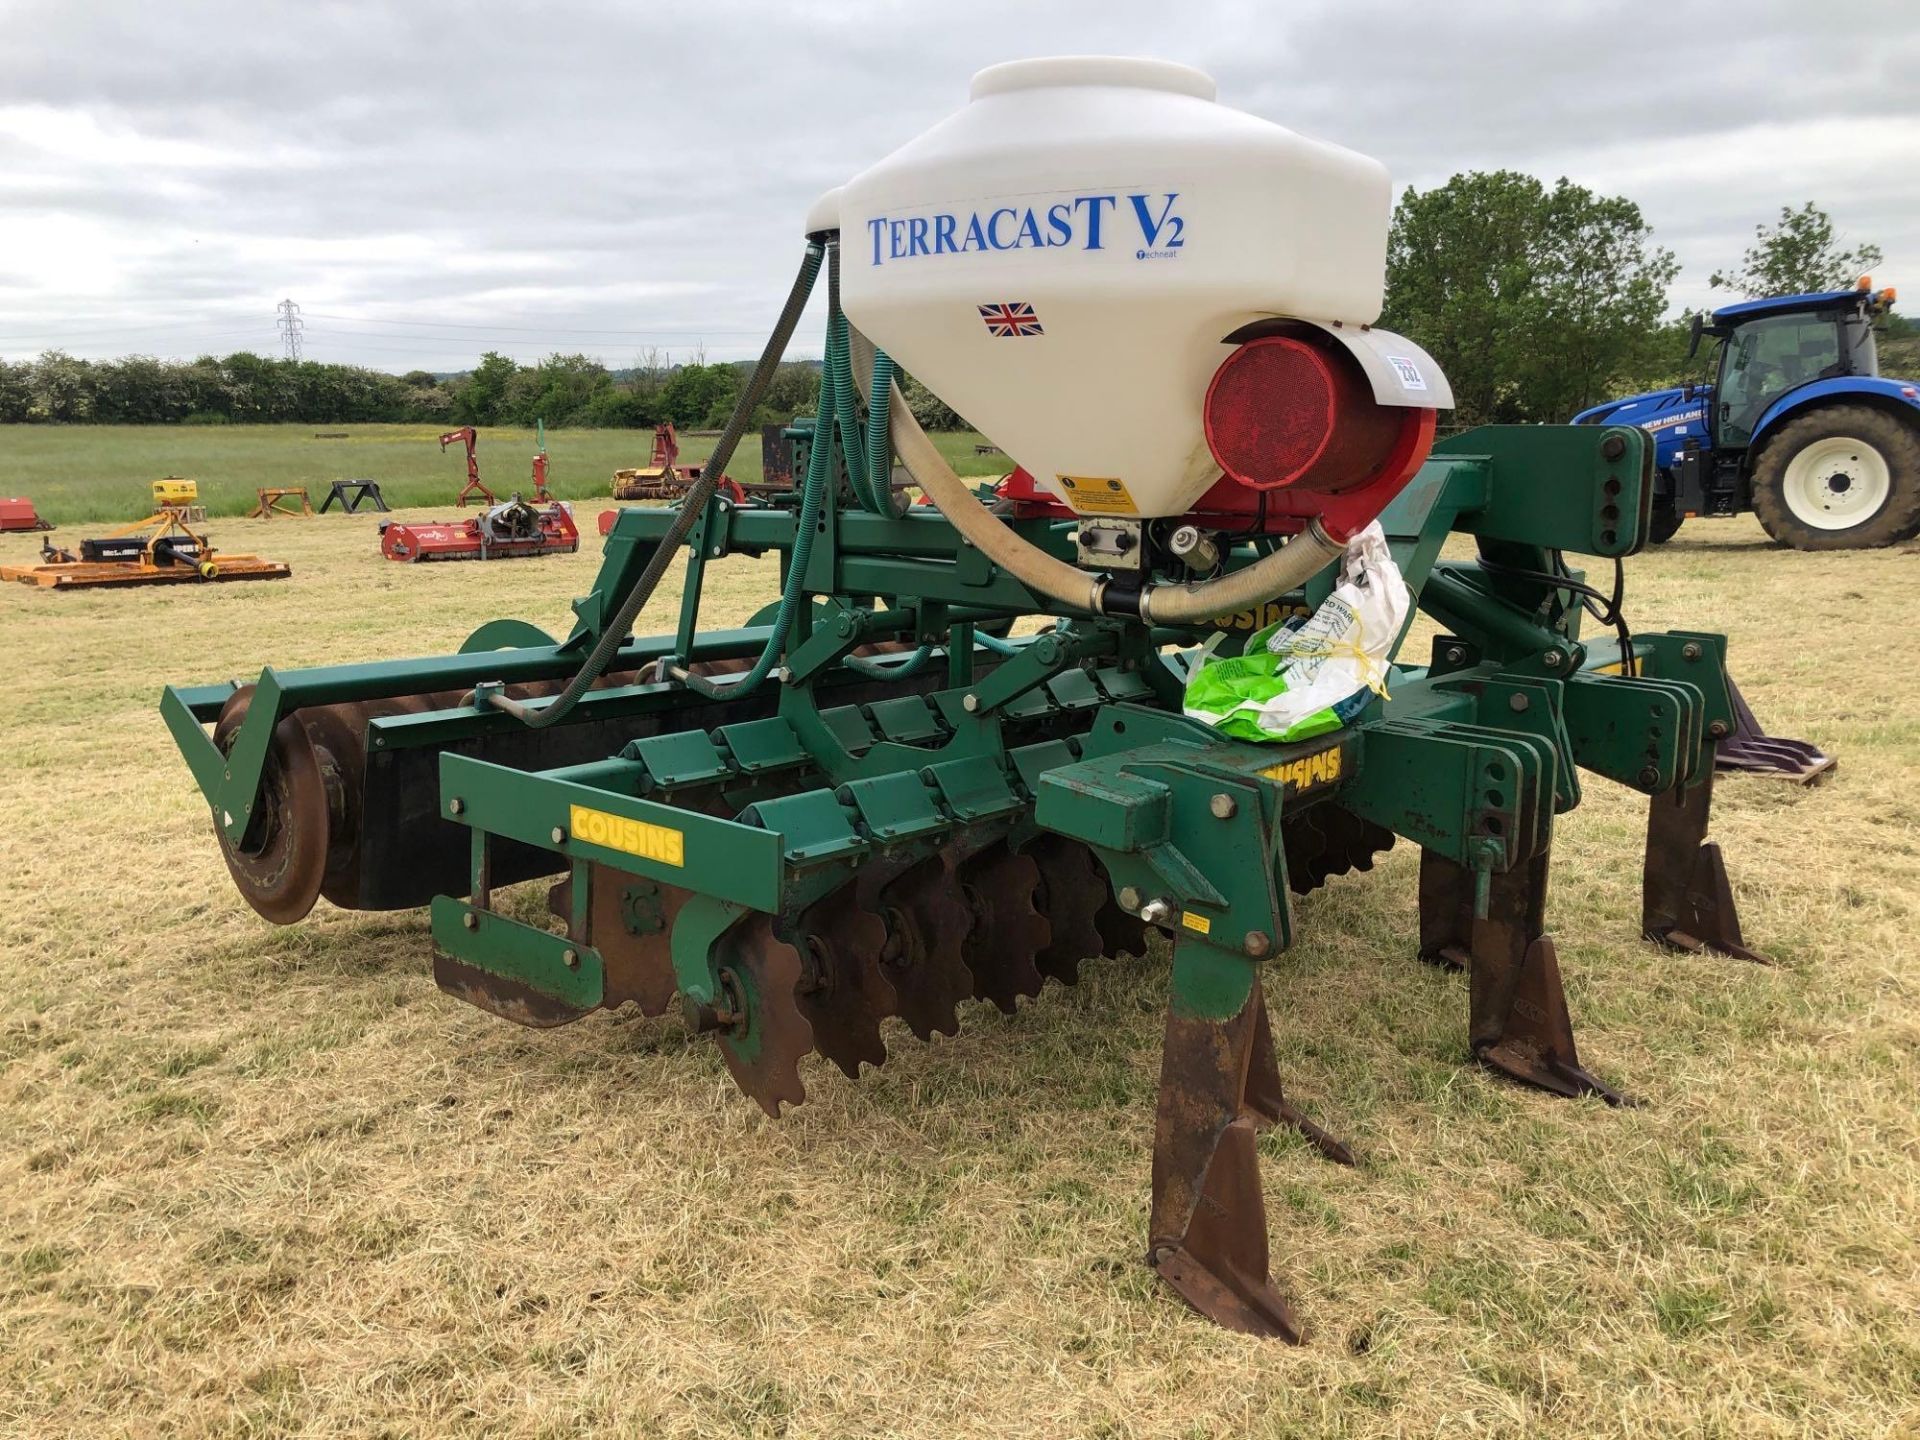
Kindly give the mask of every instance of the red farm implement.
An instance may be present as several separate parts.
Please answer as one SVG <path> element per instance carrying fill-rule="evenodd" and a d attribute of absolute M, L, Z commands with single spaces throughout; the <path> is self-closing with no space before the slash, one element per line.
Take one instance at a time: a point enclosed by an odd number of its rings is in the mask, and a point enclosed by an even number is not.
<path fill-rule="evenodd" d="M 575 553 L 579 547 L 579 534 L 568 506 L 557 502 L 541 510 L 515 495 L 510 501 L 490 507 L 477 516 L 450 522 L 384 522 L 381 527 L 381 551 L 388 559 L 407 562 L 501 559 Z"/>

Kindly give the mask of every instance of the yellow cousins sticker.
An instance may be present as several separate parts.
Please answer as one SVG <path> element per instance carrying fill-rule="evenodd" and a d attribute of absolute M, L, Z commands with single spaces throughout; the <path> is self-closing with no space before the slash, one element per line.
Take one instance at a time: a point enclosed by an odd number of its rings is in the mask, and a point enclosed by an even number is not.
<path fill-rule="evenodd" d="M 1265 778 L 1283 785 L 1286 794 L 1296 795 L 1339 781 L 1343 771 L 1343 749 L 1337 744 L 1317 753 L 1293 758 L 1265 768 L 1260 773 Z"/>
<path fill-rule="evenodd" d="M 684 835 L 680 830 L 623 817 L 574 804 L 570 809 L 570 833 L 575 839 L 613 850 L 617 850 L 659 863 L 680 867 L 684 866 Z"/>

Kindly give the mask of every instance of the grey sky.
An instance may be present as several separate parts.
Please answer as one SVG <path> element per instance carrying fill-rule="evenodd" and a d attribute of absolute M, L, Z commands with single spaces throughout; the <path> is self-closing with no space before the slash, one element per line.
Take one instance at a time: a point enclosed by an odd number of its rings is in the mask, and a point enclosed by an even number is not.
<path fill-rule="evenodd" d="M 1004 58 L 1078 52 L 1160 55 L 1209 70 L 1224 102 L 1382 158 L 1399 186 L 1436 184 L 1458 169 L 1511 167 L 1631 196 L 1683 264 L 1674 305 L 1708 303 L 1707 274 L 1737 259 L 1755 224 L 1809 198 L 1830 210 L 1846 236 L 1884 247 L 1878 283 L 1911 282 L 1910 312 L 1920 312 L 1920 2 L 1883 0 L 1529 4 L 1230 0 L 807 4 L 565 0 L 516 6 L 442 3 L 104 3 L 100 0 L 0 0 L 0 356 L 58 346 L 84 356 L 278 350 L 272 306 L 287 295 L 305 307 L 307 355 L 392 368 L 462 369 L 489 347 L 530 361 L 559 348 L 627 364 L 645 347 L 723 359 L 755 352 L 797 262 L 802 214 L 810 200 L 962 103 L 971 71 Z M 818 353 L 817 313 L 800 339 Z"/>

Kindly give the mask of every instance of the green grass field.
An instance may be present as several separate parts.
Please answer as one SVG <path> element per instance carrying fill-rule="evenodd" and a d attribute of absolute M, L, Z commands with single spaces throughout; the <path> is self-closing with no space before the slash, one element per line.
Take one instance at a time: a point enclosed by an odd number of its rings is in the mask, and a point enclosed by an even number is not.
<path fill-rule="evenodd" d="M 28 1437 L 1036 1437 L 1913 1437 L 1920 1413 L 1920 677 L 1906 616 L 1920 601 L 1920 547 L 1855 555 L 1774 550 L 1752 520 L 1689 524 L 1675 543 L 1629 561 L 1628 613 L 1637 627 L 1721 629 L 1761 718 L 1838 753 L 1841 769 L 1816 789 L 1744 777 L 1719 785 L 1715 816 L 1750 941 L 1777 965 L 1669 955 L 1637 938 L 1644 800 L 1587 776 L 1585 804 L 1558 823 L 1550 912 L 1584 1063 L 1645 1103 L 1624 1112 L 1524 1091 L 1466 1062 L 1467 981 L 1416 960 L 1416 850 L 1406 844 L 1295 904 L 1296 945 L 1264 974 L 1288 1094 L 1356 1148 L 1357 1168 L 1334 1168 L 1285 1132 L 1262 1140 L 1275 1269 L 1311 1330 L 1302 1350 L 1223 1333 L 1189 1314 L 1141 1265 L 1168 956 L 1095 961 L 1010 1017 L 970 1004 L 959 1036 L 922 1045 L 890 1021 L 888 1065 L 855 1084 L 810 1059 L 807 1104 L 774 1123 L 735 1090 L 710 1039 L 627 1010 L 536 1033 L 466 1007 L 434 988 L 425 915 L 317 911 L 285 930 L 262 923 L 233 891 L 201 801 L 156 712 L 158 688 L 285 667 L 446 652 L 492 616 L 563 627 L 601 552 L 591 523 L 580 556 L 489 564 L 398 566 L 378 558 L 374 515 L 214 525 L 218 542 L 292 562 L 289 582 L 70 595 L 0 585 L 10 670 L 0 747 L 0 1435 Z M 212 455 L 273 457 L 272 436 L 243 432 L 143 432 L 27 431 L 62 454 L 73 511 L 120 514 L 83 476 L 206 468 Z M 773 561 L 726 560 L 702 620 L 738 624 L 773 593 Z M 441 500 L 457 486 L 457 461 L 395 430 L 360 453 L 403 455 Z M 604 479 L 623 437 L 555 440 L 553 450 Z M 281 431 L 283 478 L 333 452 Z M 27 561 L 37 541 L 0 535 L 0 560 Z M 525 437 L 490 437 L 488 454 L 524 455 Z M 641 630 L 672 627 L 667 597 Z M 504 898 L 535 911 L 538 884 Z"/>
<path fill-rule="evenodd" d="M 195 478 L 210 516 L 243 515 L 254 506 L 258 488 L 306 486 L 317 507 L 333 479 L 377 479 L 390 505 L 397 507 L 450 505 L 465 482 L 464 452 L 458 443 L 441 452 L 436 428 L 413 425 L 298 426 L 149 426 L 99 427 L 0 425 L 0 494 L 29 496 L 42 516 L 58 524 L 130 521 L 148 513 L 151 481 L 169 475 Z M 548 430 L 549 484 L 560 499 L 606 498 L 613 470 L 646 465 L 651 452 L 652 430 Z M 483 428 L 477 450 L 483 482 L 503 499 L 514 490 L 530 493 L 534 432 L 507 428 Z M 998 475 L 1010 467 L 1002 456 L 976 456 L 977 434 L 960 432 L 935 437 L 961 475 Z M 762 476 L 759 433 L 746 436 L 727 470 L 736 479 L 753 482 Z M 682 459 L 702 462 L 714 447 L 712 436 L 683 436 Z M 346 439 L 319 439 L 316 434 L 342 432 Z"/>

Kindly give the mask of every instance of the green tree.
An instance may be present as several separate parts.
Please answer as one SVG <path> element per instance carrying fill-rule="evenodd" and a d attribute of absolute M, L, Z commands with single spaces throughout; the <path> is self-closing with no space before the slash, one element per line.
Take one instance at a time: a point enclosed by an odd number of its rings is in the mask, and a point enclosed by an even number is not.
<path fill-rule="evenodd" d="M 11 363 L 0 360 L 0 423 L 20 423 L 29 420 L 31 411 L 33 391 L 31 366 L 26 363 Z"/>
<path fill-rule="evenodd" d="M 904 372 L 898 372 L 898 380 L 902 395 L 915 419 L 924 430 L 931 431 L 956 431 L 970 429 L 969 423 L 936 394 L 918 380 Z"/>
<path fill-rule="evenodd" d="M 816 406 L 820 387 L 821 366 L 819 361 L 784 361 L 771 377 L 759 408 L 752 419 L 755 424 L 787 423 L 797 415 L 811 413 Z"/>
<path fill-rule="evenodd" d="M 1533 176 L 1504 171 L 1463 173 L 1424 194 L 1408 188 L 1395 212 L 1389 238 L 1386 305 L 1381 324 L 1414 338 L 1432 353 L 1454 387 L 1457 422 L 1558 422 L 1640 377 L 1662 354 L 1660 323 L 1668 285 L 1679 270 L 1670 252 L 1651 243 L 1652 233 L 1636 204 L 1622 197 L 1600 196 L 1563 178 L 1550 189 Z"/>
<path fill-rule="evenodd" d="M 86 422 L 93 418 L 94 392 L 95 383 L 90 362 L 74 358 L 62 351 L 49 351 L 42 354 L 32 368 L 31 391 L 28 414 L 30 419 L 65 423 Z"/>
<path fill-rule="evenodd" d="M 1843 250 L 1829 215 L 1809 201 L 1797 210 L 1783 205 L 1778 224 L 1755 226 L 1756 242 L 1745 251 L 1737 268 L 1710 276 L 1710 287 L 1736 290 L 1749 299 L 1845 289 L 1884 259 L 1879 246 L 1867 243 Z"/>
<path fill-rule="evenodd" d="M 601 363 L 582 354 L 564 355 L 555 353 L 531 369 L 521 369 L 508 386 L 502 403 L 502 419 L 509 423 L 531 427 L 540 418 L 554 425 L 570 424 L 583 417 L 597 396 L 613 388 L 610 374 Z"/>
<path fill-rule="evenodd" d="M 738 368 L 729 364 L 706 364 L 693 363 L 679 366 L 661 389 L 659 401 L 666 417 L 682 428 L 704 427 L 713 424 L 723 424 L 743 384 Z"/>
<path fill-rule="evenodd" d="M 465 423 L 478 425 L 499 423 L 508 385 L 521 368 L 513 360 L 496 352 L 486 352 L 479 363 L 455 393 L 455 417 Z"/>

